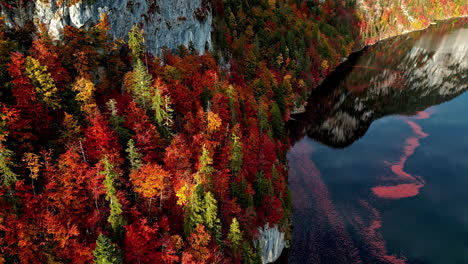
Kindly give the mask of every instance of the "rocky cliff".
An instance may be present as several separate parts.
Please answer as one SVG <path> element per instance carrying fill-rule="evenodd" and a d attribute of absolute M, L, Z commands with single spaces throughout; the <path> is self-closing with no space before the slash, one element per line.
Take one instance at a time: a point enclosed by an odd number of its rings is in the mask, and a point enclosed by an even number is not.
<path fill-rule="evenodd" d="M 261 255 L 262 263 L 270 263 L 276 261 L 281 255 L 283 250 L 286 246 L 285 238 L 285 234 L 279 230 L 277 225 L 270 227 L 267 223 L 263 228 L 259 228 L 259 240 L 255 243 L 259 243 L 260 251 Z"/>
<path fill-rule="evenodd" d="M 2 6 L 1 12 L 6 18 L 7 26 L 23 25 L 28 21 L 33 21 L 35 25 L 44 24 L 52 36 L 60 37 L 60 32 L 67 24 L 79 28 L 86 28 L 98 22 L 103 13 L 107 14 L 111 26 L 110 33 L 116 38 L 125 38 L 133 25 L 137 24 L 143 26 L 147 47 L 153 53 L 158 55 L 162 47 L 173 49 L 182 44 L 188 46 L 191 41 L 194 47 L 201 53 L 211 46 L 211 32 L 212 16 L 211 9 L 207 1 L 199 0 L 84 0 L 72 5 L 65 3 L 58 5 L 58 0 L 37 0 L 20 5 L 14 5 L 9 8 Z"/>

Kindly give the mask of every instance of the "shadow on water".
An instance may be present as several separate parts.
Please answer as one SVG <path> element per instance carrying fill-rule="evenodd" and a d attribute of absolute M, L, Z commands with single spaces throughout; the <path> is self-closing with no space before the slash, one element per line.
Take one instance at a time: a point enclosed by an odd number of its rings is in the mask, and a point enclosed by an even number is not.
<path fill-rule="evenodd" d="M 433 112 L 427 108 L 452 100 L 468 90 L 468 28 L 467 19 L 441 23 L 426 30 L 390 39 L 352 55 L 311 94 L 305 112 L 294 116 L 292 121 L 288 124 L 293 146 L 288 154 L 290 168 L 289 185 L 293 195 L 294 212 L 293 221 L 292 247 L 276 263 L 391 263 L 396 264 L 405 263 L 412 264 L 433 263 L 424 258 L 405 257 L 398 253 L 390 253 L 382 230 L 384 214 L 377 209 L 376 202 L 385 204 L 399 199 L 417 196 L 425 184 L 425 180 L 406 171 L 405 164 L 428 135 L 419 123 L 430 118 Z M 405 142 L 396 161 L 385 163 L 386 168 L 392 175 L 385 183 L 372 181 L 366 188 L 349 186 L 339 182 L 332 189 L 328 183 L 330 175 L 321 170 L 321 166 L 328 166 L 317 162 L 317 149 L 327 148 L 326 153 L 351 148 L 359 139 L 363 139 L 374 121 L 393 115 L 404 116 L 399 124 L 404 129 L 411 132 L 411 136 L 397 135 Z M 349 174 L 364 175 L 370 171 L 359 171 L 358 164 Z M 362 159 L 369 158 L 363 153 Z"/>

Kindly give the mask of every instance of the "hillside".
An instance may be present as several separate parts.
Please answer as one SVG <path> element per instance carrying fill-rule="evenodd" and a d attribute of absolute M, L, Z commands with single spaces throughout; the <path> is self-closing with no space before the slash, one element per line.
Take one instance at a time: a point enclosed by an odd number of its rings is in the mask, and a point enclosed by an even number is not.
<path fill-rule="evenodd" d="M 2 18 L 0 25 L 0 197 L 0 263 L 265 263 L 276 259 L 289 239 L 291 206 L 287 185 L 288 170 L 286 156 L 290 140 L 284 126 L 293 110 L 302 106 L 310 92 L 351 52 L 387 36 L 425 27 L 433 20 L 468 14 L 468 6 L 462 0 L 338 1 L 256 0 L 167 1 L 141 0 L 63 0 L 0 0 Z"/>

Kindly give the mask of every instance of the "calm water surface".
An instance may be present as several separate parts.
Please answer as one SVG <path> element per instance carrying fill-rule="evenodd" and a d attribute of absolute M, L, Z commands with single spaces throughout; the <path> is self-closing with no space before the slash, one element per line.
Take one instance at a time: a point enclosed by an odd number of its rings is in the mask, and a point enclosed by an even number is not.
<path fill-rule="evenodd" d="M 289 185 L 292 192 L 294 207 L 292 243 L 288 259 L 289 263 L 395 263 L 456 264 L 468 263 L 468 92 L 468 30 L 468 19 L 442 23 L 429 29 L 386 41 L 351 57 L 311 95 L 306 113 L 296 116 L 291 125 L 293 144 L 288 156 L 290 166 Z"/>

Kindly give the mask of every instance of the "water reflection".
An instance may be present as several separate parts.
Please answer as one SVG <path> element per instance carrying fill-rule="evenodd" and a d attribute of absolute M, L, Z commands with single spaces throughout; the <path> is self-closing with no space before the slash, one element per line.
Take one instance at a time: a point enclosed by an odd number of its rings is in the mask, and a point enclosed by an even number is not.
<path fill-rule="evenodd" d="M 406 115 L 411 115 L 426 108 L 449 100 L 459 95 L 468 89 L 468 28 L 462 27 L 468 20 L 464 19 L 454 23 L 442 24 L 427 31 L 417 32 L 401 37 L 392 39 L 354 55 L 315 90 L 311 96 L 304 114 L 297 115 L 291 125 L 292 137 L 296 140 L 300 140 L 306 135 L 327 145 L 340 148 L 348 146 L 363 135 L 373 121 L 384 116 L 397 114 Z"/>
<path fill-rule="evenodd" d="M 290 125 L 290 130 L 293 146 L 288 155 L 290 168 L 289 185 L 293 195 L 294 210 L 292 247 L 289 254 L 289 263 L 468 263 L 468 256 L 463 252 L 468 252 L 468 218 L 449 227 L 443 225 L 468 214 L 468 209 L 463 213 L 455 204 L 468 201 L 468 195 L 454 195 L 457 185 L 468 184 L 468 179 L 456 177 L 455 170 L 468 172 L 468 153 L 462 150 L 468 148 L 468 119 L 465 112 L 457 114 L 460 109 L 468 112 L 468 96 L 462 95 L 464 102 L 446 104 L 442 107 L 431 107 L 451 100 L 468 90 L 468 19 L 440 24 L 427 30 L 392 39 L 354 55 L 324 82 L 311 96 L 305 113 L 295 116 Z M 444 230 L 448 233 L 466 232 L 467 236 L 448 242 L 442 240 L 443 234 L 432 234 L 433 230 Z M 442 209 L 434 207 L 442 199 L 453 206 Z M 458 158 L 466 156 L 467 162 L 459 162 L 456 158 L 448 159 L 445 150 Z M 453 182 L 441 182 L 441 170 L 448 174 L 443 177 L 454 177 Z M 441 159 L 446 158 L 445 163 L 426 163 L 435 158 Z M 437 135 L 453 135 L 454 143 Z M 462 146 L 458 148 L 444 149 L 457 144 Z M 447 190 L 439 190 L 440 186 L 446 186 Z M 429 235 L 427 241 L 420 238 Z M 451 132 L 441 131 L 443 127 Z M 424 149 L 426 157 L 420 154 Z"/>

